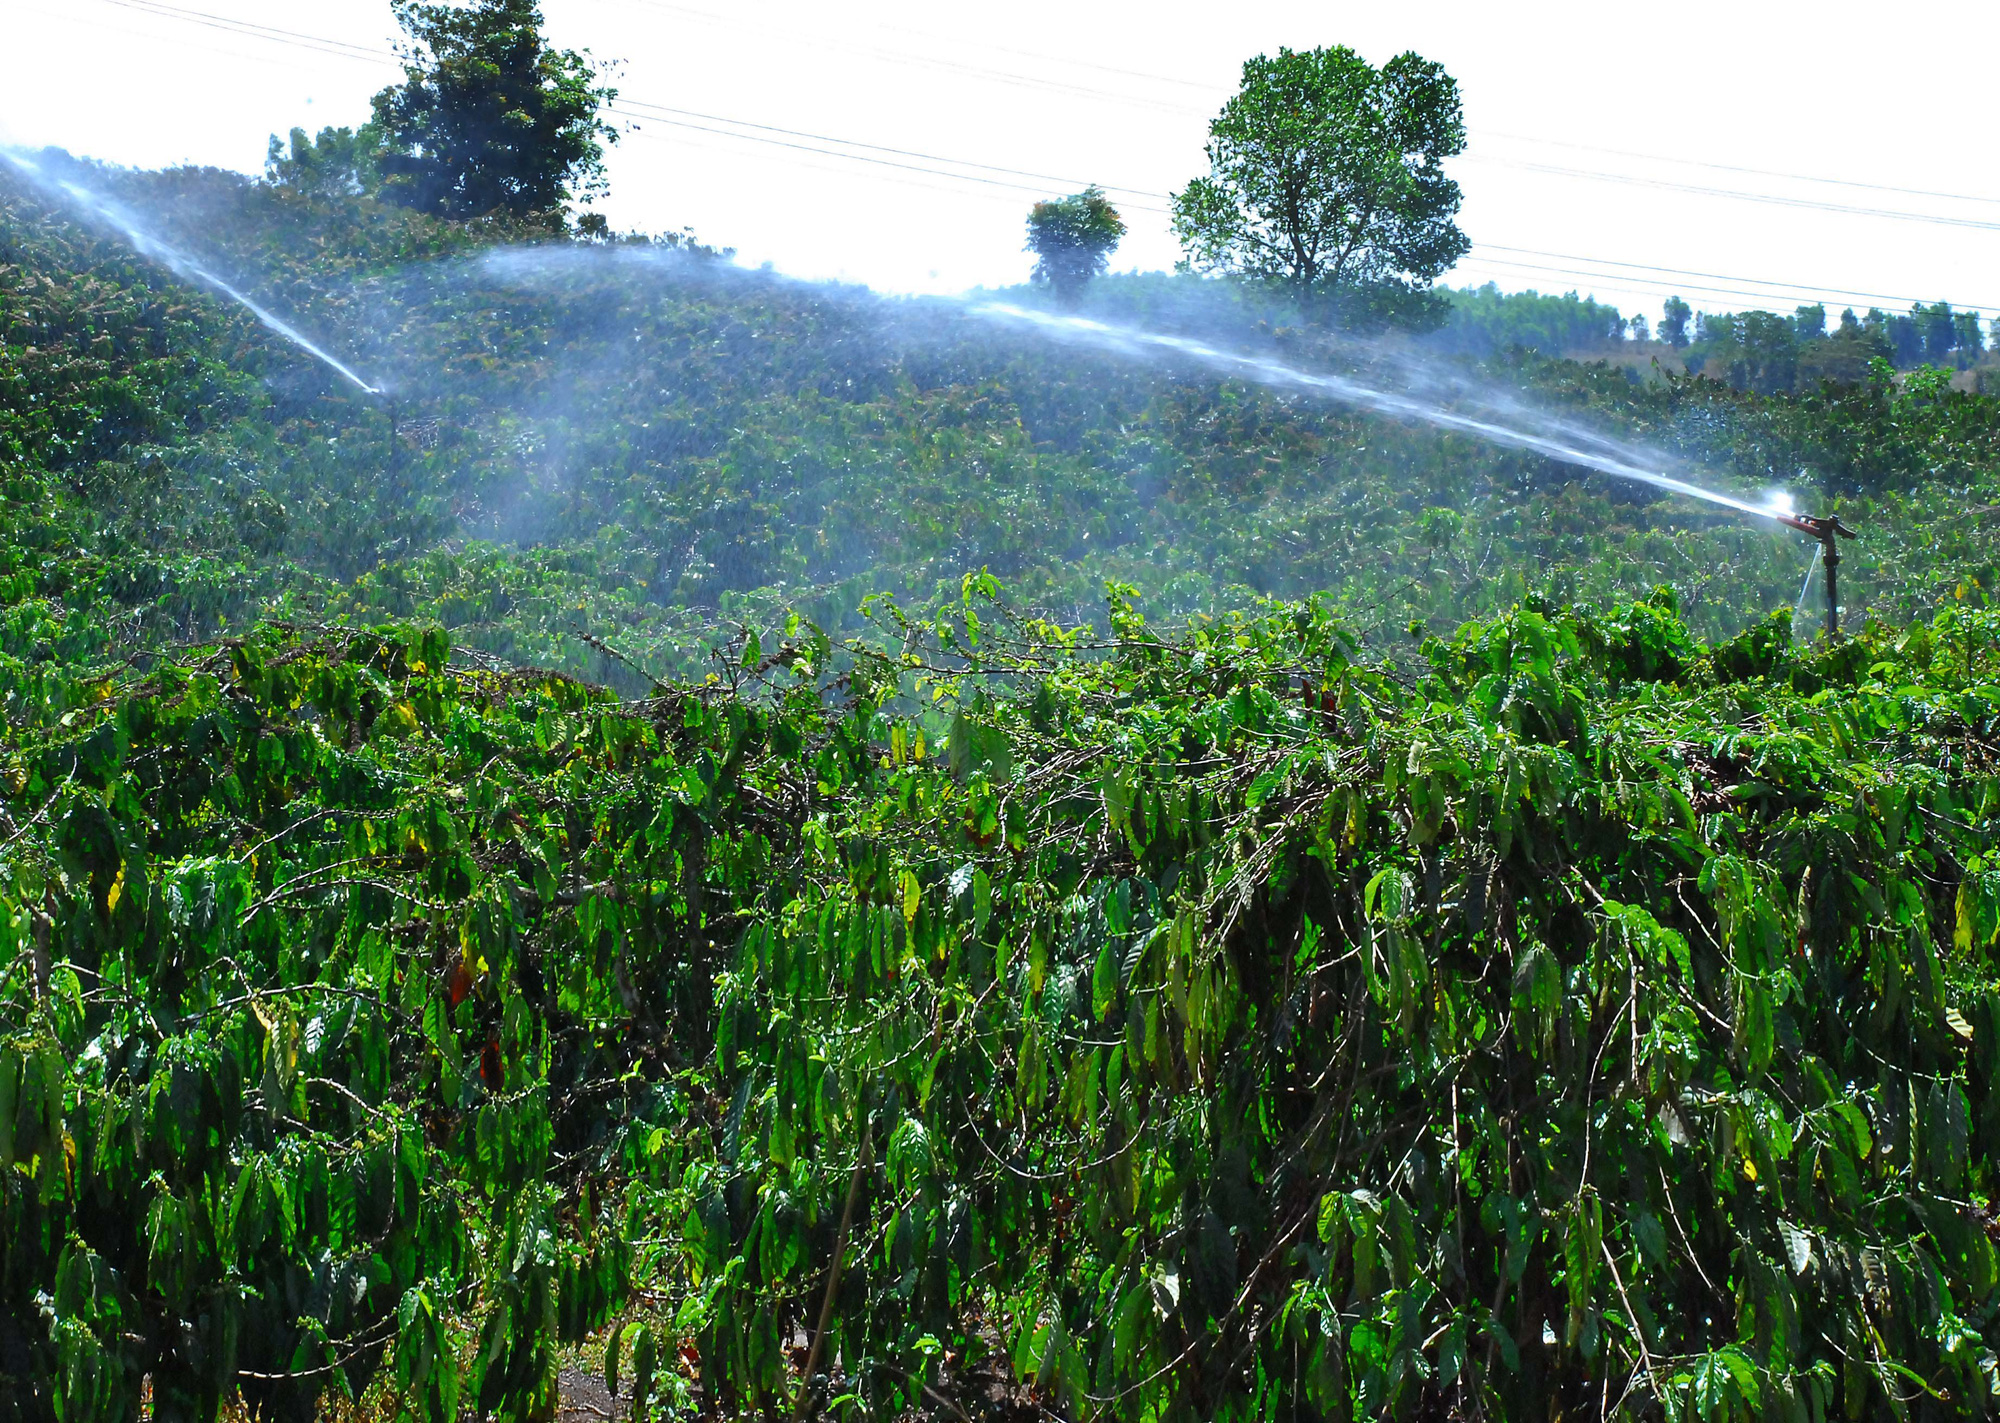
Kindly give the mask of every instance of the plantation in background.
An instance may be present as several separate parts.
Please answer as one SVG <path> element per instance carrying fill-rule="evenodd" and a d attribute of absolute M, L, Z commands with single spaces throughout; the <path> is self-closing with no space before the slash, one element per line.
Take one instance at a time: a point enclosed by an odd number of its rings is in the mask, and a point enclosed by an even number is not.
<path fill-rule="evenodd" d="M 1072 621 L 1097 616 L 1105 579 L 1133 584 L 1150 614 L 1176 620 L 1250 606 L 1258 596 L 1330 595 L 1364 636 L 1488 615 L 1530 593 L 1609 604 L 1669 583 L 1703 636 L 1727 636 L 1797 598 L 1809 551 L 1801 538 L 1527 454 L 1194 372 L 1064 349 L 976 319 L 951 304 L 887 300 L 742 271 L 684 245 L 574 243 L 528 225 L 456 226 L 363 199 L 305 198 L 211 171 L 88 174 L 391 388 L 388 400 L 365 398 L 216 299 L 187 289 L 0 180 L 0 304 L 8 353 L 0 428 L 15 516 L 0 557 L 73 639 L 94 637 L 103 654 L 243 626 L 262 613 L 315 622 L 398 616 L 439 620 L 463 647 L 641 687 L 601 643 L 660 673 L 699 667 L 701 636 L 748 620 L 767 633 L 792 609 L 841 629 L 869 591 L 948 599 L 962 573 L 988 568 L 1030 606 Z M 1661 450 L 1664 462 L 1760 499 L 1774 486 L 1838 509 L 1867 536 L 1849 552 L 1851 615 L 1924 616 L 1964 582 L 1991 580 L 1997 404 L 1926 371 L 1778 398 L 1520 354 L 1470 381 Z M 1200 333 L 1309 365 L 1377 361 L 1219 283 L 1158 277 L 1098 280 L 1084 299 L 1087 314 Z"/>
<path fill-rule="evenodd" d="M 1921 370 L 1776 396 L 1517 353 L 1466 377 L 1693 463 L 1755 496 L 1780 483 L 1864 529 L 1845 566 L 1853 634 L 1830 648 L 1793 645 L 1799 540 L 1457 437 L 1216 379 L 1038 346 L 944 306 L 785 283 L 684 244 L 576 242 L 528 221 L 451 225 L 406 210 L 189 172 L 95 176 L 393 389 L 361 399 L 234 312 L 0 183 L 0 581 L 0 1417 L 99 1419 L 208 1418 L 236 1394 L 280 1417 L 363 1391 L 392 1415 L 548 1417 L 564 1352 L 591 1336 L 655 1410 L 1167 1420 L 1580 1415 L 1929 1419 L 1987 1410 L 2000 1385 L 1994 1174 L 2000 1158 L 2000 661 L 1992 582 L 1996 404 Z M 1318 362 L 1395 370 L 1404 348 L 1355 350 L 1217 283 L 1100 278 L 1082 309 Z"/>

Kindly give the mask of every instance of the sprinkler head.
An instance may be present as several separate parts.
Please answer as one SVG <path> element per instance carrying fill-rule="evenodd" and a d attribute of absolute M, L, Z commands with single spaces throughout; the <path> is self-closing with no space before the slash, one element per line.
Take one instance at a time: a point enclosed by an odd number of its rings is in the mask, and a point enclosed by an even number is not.
<path fill-rule="evenodd" d="M 1856 531 L 1844 525 L 1837 514 L 1829 514 L 1821 517 L 1773 512 L 1771 516 L 1778 522 L 1806 533 L 1832 549 L 1835 535 L 1849 539 L 1857 537 Z"/>
<path fill-rule="evenodd" d="M 1825 629 L 1829 639 L 1839 637 L 1839 608 L 1837 586 L 1837 569 L 1841 560 L 1838 548 L 1838 538 L 1854 539 L 1858 534 L 1842 523 L 1836 513 L 1818 517 L 1778 513 L 1772 514 L 1778 522 L 1802 531 L 1819 541 L 1821 548 L 1821 561 L 1825 574 L 1827 605 Z"/>

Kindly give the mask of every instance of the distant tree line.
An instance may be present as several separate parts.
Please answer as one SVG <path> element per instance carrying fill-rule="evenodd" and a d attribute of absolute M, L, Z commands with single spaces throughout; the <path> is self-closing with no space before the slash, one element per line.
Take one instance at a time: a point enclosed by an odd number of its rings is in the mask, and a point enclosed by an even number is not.
<path fill-rule="evenodd" d="M 1616 308 L 1576 294 L 1504 293 L 1492 283 L 1449 293 L 1449 314 L 1426 344 L 1448 352 L 1486 358 L 1517 348 L 1578 358 L 1640 349 L 1652 342 L 1676 352 L 1685 370 L 1765 395 L 1815 388 L 1825 382 L 1864 382 L 1878 359 L 1898 371 L 1932 366 L 1962 371 L 1983 365 L 1989 352 L 1989 332 L 1979 312 L 1956 310 L 1948 302 L 1918 303 L 1905 315 L 1872 308 L 1859 315 L 1850 307 L 1831 321 L 1824 304 L 1800 305 L 1790 315 L 1760 310 L 1732 313 L 1697 312 L 1680 296 L 1668 298 L 1656 328 L 1643 314 L 1626 317 Z"/>
<path fill-rule="evenodd" d="M 1484 358 L 1519 347 L 1556 355 L 1578 355 L 1607 349 L 1624 342 L 1627 324 L 1619 309 L 1572 293 L 1558 295 L 1535 292 L 1505 293 L 1490 281 L 1481 287 L 1450 292 L 1447 318 L 1426 344 L 1451 353 Z"/>
<path fill-rule="evenodd" d="M 1916 303 L 1906 315 L 1870 308 L 1860 317 L 1849 307 L 1830 329 L 1824 305 L 1799 306 L 1791 316 L 1765 311 L 1699 315 L 1683 356 L 1688 370 L 1765 394 L 1813 387 L 1825 381 L 1853 383 L 1865 378 L 1873 362 L 1881 359 L 1897 369 L 1941 367 L 1963 370 L 1979 364 L 1988 351 L 1980 313 L 1954 310 L 1948 302 Z"/>

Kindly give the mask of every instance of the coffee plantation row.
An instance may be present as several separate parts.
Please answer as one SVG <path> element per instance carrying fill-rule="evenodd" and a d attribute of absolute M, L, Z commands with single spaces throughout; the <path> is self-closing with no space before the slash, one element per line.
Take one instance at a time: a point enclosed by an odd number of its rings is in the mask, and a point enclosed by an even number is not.
<path fill-rule="evenodd" d="M 1118 586 L 1098 627 L 1039 620 L 977 575 L 930 617 L 873 600 L 863 635 L 838 641 L 806 623 L 736 637 L 701 676 L 628 693 L 459 656 L 435 628 L 277 625 L 68 678 L 9 659 L 10 687 L 35 677 L 52 715 L 11 727 L 0 760 L 0 1415 L 100 1419 L 209 1417 L 237 1394 L 275 1418 L 362 1396 L 386 1416 L 548 1418 L 560 1359 L 589 1336 L 639 1412 L 1168 1420 L 1400 1417 L 1935 1418 L 1987 1411 L 1996 1392 L 2000 1135 L 2000 617 L 1954 608 L 1912 627 L 1797 648 L 1784 616 L 1712 646 L 1688 634 L 1669 594 L 1604 610 L 1529 603 L 1383 662 L 1313 601 L 1155 632 Z"/>

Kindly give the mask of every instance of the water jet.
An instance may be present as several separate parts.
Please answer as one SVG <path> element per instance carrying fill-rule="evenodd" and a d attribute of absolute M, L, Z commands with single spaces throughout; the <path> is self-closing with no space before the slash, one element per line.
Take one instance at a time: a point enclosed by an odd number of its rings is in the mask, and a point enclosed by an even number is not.
<path fill-rule="evenodd" d="M 383 392 L 286 321 L 178 249 L 147 231 L 120 205 L 71 180 L 55 176 L 30 159 L 0 147 L 0 157 L 40 187 L 56 190 L 96 217 L 117 229 L 137 252 L 167 267 L 176 275 L 219 292 L 249 311 L 261 324 L 330 368 L 366 394 L 379 395 Z"/>

